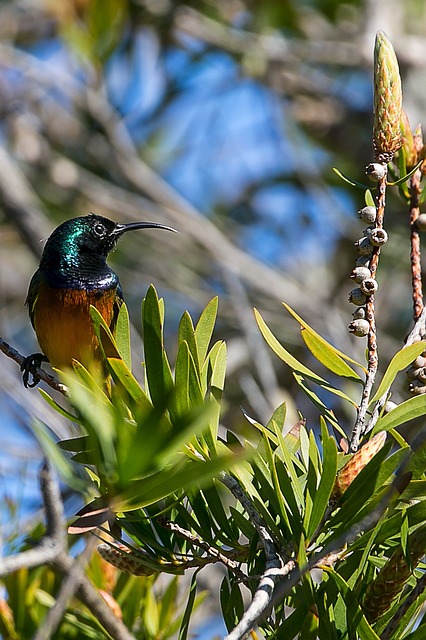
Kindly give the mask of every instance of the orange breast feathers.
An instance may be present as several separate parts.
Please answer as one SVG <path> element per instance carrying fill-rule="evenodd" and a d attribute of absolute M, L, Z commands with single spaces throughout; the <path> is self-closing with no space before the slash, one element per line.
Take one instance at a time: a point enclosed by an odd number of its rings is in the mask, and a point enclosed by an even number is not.
<path fill-rule="evenodd" d="M 92 363 L 100 364 L 101 359 L 98 342 L 94 333 L 90 317 L 90 305 L 96 307 L 101 314 L 108 326 L 112 325 L 117 307 L 117 289 L 88 291 L 82 290 L 60 289 L 52 288 L 41 282 L 32 311 L 34 327 L 41 350 L 48 358 L 52 366 L 61 369 L 72 366 L 72 359 L 76 359 L 89 369 Z"/>

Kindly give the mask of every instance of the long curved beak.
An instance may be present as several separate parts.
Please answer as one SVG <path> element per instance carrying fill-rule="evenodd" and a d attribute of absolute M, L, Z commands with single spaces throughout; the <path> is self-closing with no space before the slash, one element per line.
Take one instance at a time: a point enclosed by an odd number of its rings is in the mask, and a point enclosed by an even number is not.
<path fill-rule="evenodd" d="M 153 228 L 162 229 L 177 233 L 177 230 L 171 227 L 163 225 L 159 223 L 151 222 L 130 222 L 132 223 L 121 224 L 117 224 L 111 235 L 120 236 L 124 233 L 131 230 L 146 229 Z"/>

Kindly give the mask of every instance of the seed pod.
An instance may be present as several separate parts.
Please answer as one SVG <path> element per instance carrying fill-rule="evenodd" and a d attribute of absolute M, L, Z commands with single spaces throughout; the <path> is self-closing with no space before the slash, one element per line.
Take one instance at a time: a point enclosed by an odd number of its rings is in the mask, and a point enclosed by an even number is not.
<path fill-rule="evenodd" d="M 408 369 L 407 369 L 406 373 L 408 380 L 415 380 L 418 378 L 418 374 L 420 370 L 420 367 L 416 367 L 412 366 Z"/>
<path fill-rule="evenodd" d="M 336 479 L 332 494 L 333 498 L 337 499 L 340 498 L 356 477 L 373 457 L 384 445 L 387 435 L 385 431 L 381 431 L 365 444 L 361 447 L 338 473 Z"/>
<path fill-rule="evenodd" d="M 413 364 L 413 367 L 418 368 L 426 366 L 426 358 L 423 356 L 421 355 L 417 357 Z"/>
<path fill-rule="evenodd" d="M 426 215 L 425 213 L 421 213 L 418 217 L 416 221 L 416 225 L 419 231 L 423 232 L 426 231 Z"/>
<path fill-rule="evenodd" d="M 360 288 L 354 288 L 349 294 L 348 298 L 349 302 L 353 304 L 358 306 L 362 306 L 366 303 L 367 297 L 361 290 Z"/>
<path fill-rule="evenodd" d="M 352 313 L 352 317 L 356 320 L 357 319 L 364 319 L 366 315 L 366 311 L 364 307 L 359 307 L 355 309 L 356 310 Z"/>
<path fill-rule="evenodd" d="M 402 145 L 401 125 L 402 113 L 402 91 L 398 63 L 393 47 L 384 32 L 379 31 L 376 36 L 374 54 L 374 109 L 373 132 L 373 143 L 376 161 L 387 163 L 392 160 L 395 153 Z"/>
<path fill-rule="evenodd" d="M 425 385 L 426 381 L 426 367 L 420 367 L 417 371 L 417 376 L 418 380 L 424 383 Z"/>
<path fill-rule="evenodd" d="M 152 575 L 156 571 L 143 563 L 143 554 L 146 553 L 141 550 L 136 555 L 123 544 L 114 542 L 116 543 L 103 543 L 98 545 L 97 549 L 102 558 L 125 573 L 126 573 L 138 576 L 147 576 Z"/>
<path fill-rule="evenodd" d="M 408 560 L 406 551 L 400 545 L 396 549 L 375 578 L 368 586 L 362 603 L 362 607 L 369 622 L 372 623 L 379 619 L 391 606 L 395 599 L 400 594 L 409 578 L 413 575 L 413 571 L 420 561 L 424 554 L 426 549 L 426 528 L 423 526 L 418 529 L 409 537 L 407 547 L 409 555 Z"/>
<path fill-rule="evenodd" d="M 371 206 L 365 206 L 364 208 L 360 209 L 357 213 L 360 219 L 364 222 L 368 224 L 371 224 L 375 222 L 377 214 L 377 211 L 375 207 Z"/>
<path fill-rule="evenodd" d="M 386 403 L 383 410 L 384 414 L 390 413 L 393 409 L 397 408 L 398 405 L 394 402 L 389 400 Z"/>
<path fill-rule="evenodd" d="M 361 255 L 356 259 L 355 266 L 358 267 L 364 267 L 368 268 L 369 266 L 371 256 L 369 255 Z"/>
<path fill-rule="evenodd" d="M 371 277 L 371 273 L 369 269 L 365 267 L 356 267 L 352 272 L 350 277 L 357 283 L 359 284 L 360 283 L 364 280 Z"/>
<path fill-rule="evenodd" d="M 409 385 L 409 392 L 414 395 L 422 395 L 426 393 L 426 385 L 422 382 L 421 381 L 416 379 L 412 381 Z"/>
<path fill-rule="evenodd" d="M 360 288 L 363 293 L 368 296 L 372 295 L 377 291 L 378 287 L 377 281 L 375 279 L 371 278 L 365 278 L 360 284 Z"/>
<path fill-rule="evenodd" d="M 358 337 L 363 337 L 367 336 L 369 332 L 370 326 L 368 321 L 364 319 L 356 319 L 348 325 L 349 334 L 350 333 Z"/>
<path fill-rule="evenodd" d="M 365 172 L 368 177 L 374 182 L 376 182 L 386 176 L 387 170 L 386 164 L 376 163 L 370 163 L 366 168 Z"/>
<path fill-rule="evenodd" d="M 387 232 L 383 229 L 379 228 L 373 228 L 368 232 L 368 236 L 370 243 L 374 246 L 381 246 L 385 244 L 388 240 L 388 236 Z"/>
<path fill-rule="evenodd" d="M 371 255 L 373 251 L 373 246 L 370 241 L 369 237 L 365 237 L 358 239 L 354 244 L 358 251 L 361 255 L 371 256 Z"/>

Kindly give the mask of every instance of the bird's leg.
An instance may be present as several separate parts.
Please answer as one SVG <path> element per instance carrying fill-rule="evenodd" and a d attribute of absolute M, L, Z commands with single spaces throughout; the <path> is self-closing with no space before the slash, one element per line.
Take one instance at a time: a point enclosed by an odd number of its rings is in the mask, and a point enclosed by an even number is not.
<path fill-rule="evenodd" d="M 20 367 L 20 368 L 23 373 L 23 383 L 26 388 L 33 388 L 39 383 L 40 379 L 37 373 L 37 369 L 39 369 L 42 362 L 49 362 L 48 358 L 44 354 L 40 353 L 33 353 L 25 358 Z M 32 377 L 32 382 L 29 382 L 30 374 Z"/>

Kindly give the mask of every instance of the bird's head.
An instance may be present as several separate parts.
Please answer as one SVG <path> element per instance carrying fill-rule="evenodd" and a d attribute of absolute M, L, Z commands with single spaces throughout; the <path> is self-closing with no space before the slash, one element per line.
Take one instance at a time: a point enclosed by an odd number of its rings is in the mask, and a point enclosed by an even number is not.
<path fill-rule="evenodd" d="M 99 215 L 92 213 L 86 216 L 77 217 L 64 222 L 55 229 L 49 237 L 44 249 L 42 263 L 56 261 L 64 258 L 82 260 L 86 258 L 90 260 L 97 259 L 106 260 L 107 256 L 114 248 L 120 237 L 125 233 L 132 230 L 155 228 L 176 231 L 172 228 L 158 223 L 150 222 L 133 222 L 125 224 L 121 224 Z"/>

